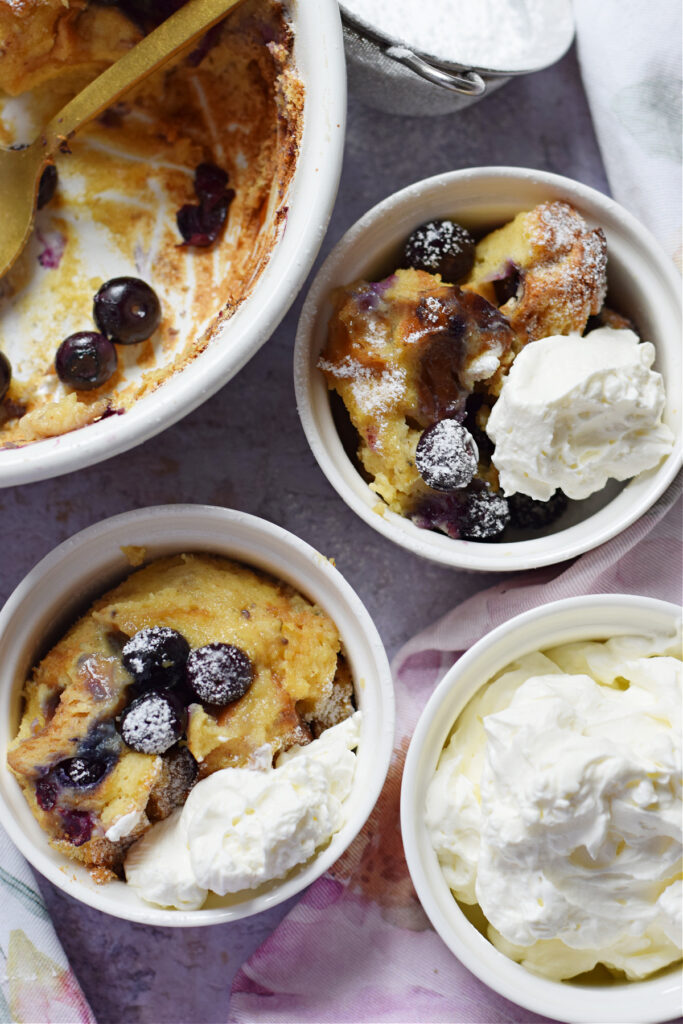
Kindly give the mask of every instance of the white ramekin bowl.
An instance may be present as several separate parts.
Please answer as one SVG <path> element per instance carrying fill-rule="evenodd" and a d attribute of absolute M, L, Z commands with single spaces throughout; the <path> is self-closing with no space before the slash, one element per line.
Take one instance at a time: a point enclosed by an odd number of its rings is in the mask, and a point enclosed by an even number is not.
<path fill-rule="evenodd" d="M 164 926 L 193 926 L 226 922 L 269 909 L 305 888 L 333 864 L 355 837 L 370 814 L 384 782 L 393 746 L 394 720 L 393 686 L 384 648 L 370 616 L 349 584 L 325 557 L 287 531 L 264 520 L 236 511 L 201 505 L 174 505 L 141 509 L 110 518 L 75 535 L 46 556 L 19 585 L 0 614 L 0 817 L 14 843 L 37 870 L 68 894 L 101 911 L 136 922 Z M 258 894 L 245 893 L 226 898 L 210 897 L 208 907 L 190 912 L 156 908 L 143 902 L 124 882 L 95 885 L 86 869 L 53 850 L 31 813 L 20 788 L 6 765 L 7 748 L 19 723 L 21 686 L 34 664 L 92 600 L 133 570 L 122 550 L 122 545 L 144 546 L 147 560 L 171 553 L 204 551 L 233 558 L 290 583 L 324 609 L 339 629 L 354 678 L 357 703 L 363 714 L 356 776 L 348 804 L 348 819 L 342 828 L 314 858 Z"/>
<path fill-rule="evenodd" d="M 245 365 L 274 331 L 296 297 L 318 252 L 336 197 L 343 153 L 346 111 L 346 75 L 341 24 L 337 0 L 318 0 L 314 3 L 293 2 L 287 6 L 295 38 L 294 60 L 305 89 L 303 133 L 294 176 L 287 194 L 274 203 L 270 218 L 286 209 L 283 226 L 267 264 L 249 294 L 231 317 L 227 317 L 204 352 L 152 393 L 141 399 L 122 416 L 112 416 L 80 429 L 18 448 L 0 451 L 0 487 L 28 483 L 81 469 L 134 447 L 178 421 L 209 398 Z"/>
<path fill-rule="evenodd" d="M 425 796 L 443 748 L 460 712 L 481 686 L 513 660 L 525 654 L 559 644 L 585 639 L 603 639 L 624 634 L 672 633 L 680 624 L 680 609 L 671 603 L 630 595 L 588 595 L 551 603 L 513 618 L 484 637 L 449 670 L 426 705 L 413 734 L 404 769 L 401 797 L 401 824 L 406 859 L 418 896 L 437 933 L 465 966 L 492 989 L 529 1010 L 565 1022 L 612 1024 L 631 1020 L 644 1024 L 667 1021 L 680 1015 L 682 997 L 679 964 L 644 981 L 585 986 L 540 978 L 502 954 L 470 923 L 449 890 L 432 847 L 424 820 Z"/>
<path fill-rule="evenodd" d="M 606 196 L 579 183 L 557 175 L 521 168 L 485 167 L 447 173 L 416 183 L 394 194 L 367 212 L 345 235 L 321 267 L 308 294 L 299 323 L 294 360 L 297 405 L 306 436 L 319 465 L 340 496 L 370 526 L 404 548 L 443 565 L 481 571 L 519 570 L 560 562 L 595 547 L 624 530 L 652 505 L 673 479 L 681 463 L 681 343 L 680 276 L 652 236 L 632 215 Z M 394 270 L 405 239 L 416 226 L 434 218 L 450 217 L 479 232 L 501 225 L 523 210 L 552 199 L 568 199 L 592 226 L 602 226 L 608 239 L 609 304 L 633 318 L 644 338 L 653 341 L 657 350 L 656 368 L 663 374 L 667 390 L 666 421 L 676 435 L 676 448 L 658 467 L 639 476 L 624 486 L 612 485 L 583 502 L 573 502 L 564 518 L 565 528 L 533 539 L 502 543 L 466 542 L 422 529 L 386 508 L 357 470 L 336 429 L 325 379 L 315 365 L 324 346 L 331 311 L 331 290 L 360 278 L 379 279 Z"/>

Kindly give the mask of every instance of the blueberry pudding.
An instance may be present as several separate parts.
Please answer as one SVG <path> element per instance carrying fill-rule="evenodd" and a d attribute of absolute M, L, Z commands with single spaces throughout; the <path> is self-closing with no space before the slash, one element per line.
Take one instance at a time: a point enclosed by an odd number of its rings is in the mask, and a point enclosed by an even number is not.
<path fill-rule="evenodd" d="M 416 227 L 401 248 L 397 269 L 381 281 L 359 280 L 334 291 L 326 344 L 317 363 L 330 389 L 339 395 L 355 433 L 357 458 L 371 489 L 382 499 L 375 508 L 408 518 L 421 528 L 443 532 L 453 539 L 478 542 L 526 538 L 557 527 L 571 499 L 582 499 L 603 488 L 608 479 L 626 480 L 656 465 L 671 449 L 674 435 L 662 421 L 665 399 L 662 377 L 652 369 L 654 347 L 637 336 L 632 323 L 607 305 L 607 244 L 601 228 L 591 229 L 573 206 L 558 200 L 542 204 L 477 240 L 462 224 L 438 219 Z"/>
<path fill-rule="evenodd" d="M 336 627 L 323 611 L 287 585 L 237 563 L 213 556 L 188 554 L 161 558 L 138 570 L 97 601 L 46 654 L 24 685 L 21 723 L 7 759 L 36 818 L 57 851 L 85 864 L 98 882 L 121 876 L 127 852 L 156 823 L 163 821 L 183 805 L 196 784 L 224 768 L 249 768 L 267 757 L 270 764 L 291 747 L 304 748 L 355 713 L 353 685 Z"/>
<path fill-rule="evenodd" d="M 302 130 L 304 91 L 293 60 L 294 37 L 286 11 L 277 0 L 244 0 L 225 20 L 78 133 L 45 172 L 40 185 L 35 230 L 15 266 L 0 280 L 0 349 L 14 370 L 5 389 L 0 365 L 0 451 L 57 436 L 127 411 L 193 362 L 216 338 L 220 328 L 252 291 L 281 233 Z M 114 0 L 0 0 L 0 146 L 23 145 L 76 94 L 180 5 L 183 0 Z"/>

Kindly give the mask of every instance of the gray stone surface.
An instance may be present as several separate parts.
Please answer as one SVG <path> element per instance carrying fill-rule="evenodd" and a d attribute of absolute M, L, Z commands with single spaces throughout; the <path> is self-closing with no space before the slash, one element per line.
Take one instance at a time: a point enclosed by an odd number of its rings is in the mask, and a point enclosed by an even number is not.
<path fill-rule="evenodd" d="M 182 501 L 211 503 L 241 509 L 277 522 L 332 557 L 370 609 L 391 657 L 405 640 L 467 596 L 495 581 L 496 577 L 458 573 L 422 561 L 388 542 L 355 517 L 329 486 L 311 456 L 295 411 L 291 369 L 292 349 L 301 295 L 274 336 L 238 376 L 191 416 L 134 451 L 79 473 L 0 493 L 0 527 L 3 537 L 0 588 L 2 602 L 35 562 L 66 537 L 108 515 L 151 504 Z M 442 171 L 485 164 L 521 165 L 560 172 L 604 191 L 608 190 L 573 51 L 551 70 L 511 82 L 487 100 L 457 115 L 420 120 L 380 115 L 351 98 L 345 161 L 339 196 L 321 256 L 325 254 L 352 223 L 374 203 L 411 182 Z M 85 908 L 42 880 L 42 888 L 63 944 L 100 1024 L 165 1024 L 226 1021 L 231 977 L 287 910 L 287 905 L 248 920 L 209 929 L 159 929 L 126 923 Z"/>

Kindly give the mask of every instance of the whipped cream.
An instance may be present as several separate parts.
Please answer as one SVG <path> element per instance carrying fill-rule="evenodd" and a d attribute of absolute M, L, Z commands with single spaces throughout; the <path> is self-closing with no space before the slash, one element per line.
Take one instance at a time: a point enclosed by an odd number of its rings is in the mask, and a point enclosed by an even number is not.
<path fill-rule="evenodd" d="M 559 980 L 593 969 L 599 962 L 639 979 L 681 958 L 681 873 L 683 850 L 680 639 L 623 637 L 603 643 L 576 643 L 522 658 L 472 699 L 458 720 L 429 787 L 426 806 L 427 827 L 445 877 L 456 898 L 468 904 L 478 903 L 489 923 L 488 937 L 504 953 L 540 974 Z"/>
<path fill-rule="evenodd" d="M 125 862 L 126 881 L 148 902 L 179 909 L 198 909 L 210 891 L 220 895 L 256 888 L 266 882 L 281 877 L 298 864 L 305 862 L 342 827 L 346 819 L 345 801 L 351 792 L 356 764 L 354 749 L 359 743 L 361 716 L 359 710 L 306 746 L 295 746 L 278 757 L 275 768 L 229 768 L 218 771 L 195 785 L 182 809 L 152 828 L 132 847 Z"/>
<path fill-rule="evenodd" d="M 662 376 L 650 369 L 656 356 L 652 343 L 641 342 L 631 330 L 602 327 L 585 335 L 554 336 L 529 343 L 516 357 L 485 427 L 495 446 L 492 460 L 499 473 L 501 486 L 505 494 L 523 493 L 539 500 L 548 500 L 558 487 L 570 498 L 582 499 L 603 488 L 608 479 L 625 480 L 655 466 L 673 448 L 674 434 L 661 420 L 666 400 Z"/>

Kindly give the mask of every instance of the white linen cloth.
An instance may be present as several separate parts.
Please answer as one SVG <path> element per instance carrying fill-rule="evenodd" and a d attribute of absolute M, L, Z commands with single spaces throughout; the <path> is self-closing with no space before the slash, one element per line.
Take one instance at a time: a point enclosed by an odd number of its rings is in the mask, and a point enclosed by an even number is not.
<path fill-rule="evenodd" d="M 682 103 L 681 0 L 655 0 L 651 4 L 638 0 L 574 0 L 576 23 L 576 43 L 583 81 L 613 197 L 648 227 L 681 270 L 683 266 L 681 247 L 682 137 Z"/>

